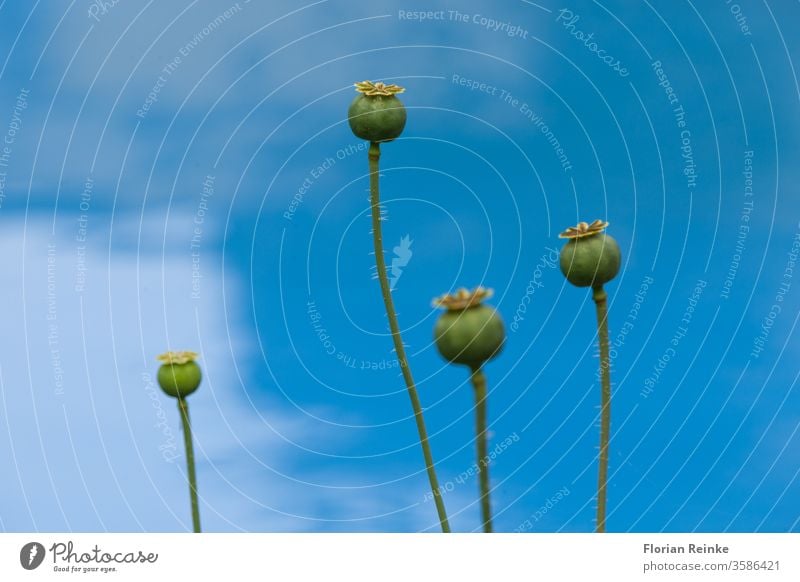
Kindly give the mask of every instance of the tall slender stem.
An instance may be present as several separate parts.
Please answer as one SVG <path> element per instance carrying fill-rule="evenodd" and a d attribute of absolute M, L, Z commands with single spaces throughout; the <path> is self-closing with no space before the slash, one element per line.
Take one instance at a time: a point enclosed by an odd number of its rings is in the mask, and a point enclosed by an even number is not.
<path fill-rule="evenodd" d="M 475 393 L 476 411 L 476 427 L 477 463 L 479 476 L 481 513 L 483 532 L 492 533 L 492 522 L 489 492 L 490 488 L 488 447 L 487 440 L 487 388 L 486 379 L 481 366 L 472 368 L 471 378 Z"/>
<path fill-rule="evenodd" d="M 188 404 L 184 398 L 178 397 L 178 406 L 182 422 L 187 461 L 187 467 L 190 491 L 191 509 L 194 533 L 201 533 L 195 466 L 192 437 L 191 426 L 189 415 Z"/>
<path fill-rule="evenodd" d="M 596 529 L 598 533 L 606 532 L 607 481 L 609 456 L 610 414 L 611 396 L 610 373 L 609 340 L 607 317 L 607 295 L 602 286 L 593 288 L 593 296 L 596 306 L 598 333 L 598 339 L 600 352 L 601 392 L 601 416 L 599 462 L 598 491 Z"/>
<path fill-rule="evenodd" d="M 383 247 L 379 185 L 379 169 L 380 147 L 378 143 L 371 142 L 368 153 L 369 159 L 372 222 L 374 249 L 378 276 L 394 345 L 409 395 L 414 413 L 429 480 L 442 530 L 445 534 L 451 532 L 435 470 L 420 402 L 413 378 L 408 363 L 395 311 L 387 274 Z"/>

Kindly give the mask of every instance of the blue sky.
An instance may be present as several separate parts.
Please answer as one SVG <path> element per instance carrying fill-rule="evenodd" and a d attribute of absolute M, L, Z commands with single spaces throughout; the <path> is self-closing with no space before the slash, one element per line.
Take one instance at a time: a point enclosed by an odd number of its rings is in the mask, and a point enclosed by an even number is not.
<path fill-rule="evenodd" d="M 608 528 L 613 531 L 800 531 L 800 396 L 796 342 L 800 283 L 795 256 L 800 228 L 797 167 L 800 93 L 795 66 L 800 40 L 790 25 L 800 16 L 797 3 L 738 2 L 399 2 L 132 2 L 0 3 L 0 203 L 3 333 L 0 337 L 0 529 L 7 531 L 182 531 L 191 527 L 179 420 L 174 403 L 153 386 L 157 355 L 169 348 L 201 351 L 205 382 L 191 399 L 203 524 L 208 531 L 437 531 L 408 397 L 396 366 L 371 256 L 366 153 L 345 122 L 355 80 L 380 79 L 404 85 L 408 122 L 403 137 L 382 147 L 387 260 L 405 236 L 412 241 L 393 292 L 454 529 L 468 532 L 480 528 L 476 479 L 458 477 L 474 463 L 473 402 L 467 372 L 443 363 L 431 342 L 435 296 L 462 286 L 492 286 L 494 304 L 509 326 L 505 352 L 488 366 L 491 447 L 511 439 L 490 466 L 498 531 L 592 531 L 594 521 L 599 392 L 591 294 L 568 285 L 552 262 L 560 231 L 582 220 L 606 219 L 623 252 L 623 268 L 609 291 L 614 385 Z M 420 9 L 435 12 L 420 22 L 409 15 Z"/>

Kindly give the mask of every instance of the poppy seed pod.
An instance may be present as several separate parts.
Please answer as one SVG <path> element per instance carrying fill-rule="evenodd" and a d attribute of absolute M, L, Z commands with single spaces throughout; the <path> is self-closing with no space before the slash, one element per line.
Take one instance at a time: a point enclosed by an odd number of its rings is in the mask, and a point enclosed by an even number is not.
<path fill-rule="evenodd" d="M 351 103 L 348 113 L 348 120 L 352 131 L 359 138 L 376 143 L 390 141 L 398 137 L 402 132 L 406 123 L 406 109 L 396 94 L 404 92 L 404 88 L 394 85 L 386 85 L 380 82 L 375 83 L 365 81 L 354 85 L 359 94 Z"/>
<path fill-rule="evenodd" d="M 560 252 L 560 269 L 569 282 L 578 287 L 599 287 L 611 280 L 617 275 L 621 262 L 621 254 L 617 242 L 603 231 L 608 226 L 607 222 L 597 220 L 590 224 L 583 222 L 579 223 L 577 227 L 571 227 L 558 236 L 570 239 Z"/>
<path fill-rule="evenodd" d="M 199 354 L 192 352 L 168 352 L 157 357 L 160 361 L 164 362 L 158 371 L 157 378 L 160 386 L 167 395 L 177 398 L 184 398 L 192 393 L 198 388 L 202 378 L 201 370 L 195 360 Z"/>
<path fill-rule="evenodd" d="M 505 340 L 505 331 L 502 319 L 494 309 L 481 303 L 492 295 L 492 291 L 478 287 L 472 292 L 462 289 L 451 295 L 445 295 L 434 300 L 434 305 L 447 309 L 437 321 L 434 330 L 434 339 L 441 356 L 453 363 L 466 365 L 476 369 L 500 353 Z"/>

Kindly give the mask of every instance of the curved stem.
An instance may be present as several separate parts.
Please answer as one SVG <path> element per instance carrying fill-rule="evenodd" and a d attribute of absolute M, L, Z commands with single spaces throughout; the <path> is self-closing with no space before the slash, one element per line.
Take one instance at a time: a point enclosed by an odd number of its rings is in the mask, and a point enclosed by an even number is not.
<path fill-rule="evenodd" d="M 601 416 L 599 462 L 596 532 L 601 533 L 606 531 L 607 480 L 609 455 L 610 415 L 611 396 L 610 377 L 609 339 L 607 320 L 607 296 L 602 286 L 593 288 L 593 296 L 596 306 L 598 333 L 598 338 L 600 353 L 601 391 Z"/>
<path fill-rule="evenodd" d="M 386 268 L 382 236 L 379 185 L 379 169 L 380 147 L 378 143 L 371 142 L 368 153 L 369 159 L 372 222 L 374 249 L 378 276 L 394 345 L 412 405 L 428 475 L 442 531 L 449 534 L 450 529 L 435 470 L 420 402 L 413 378 L 408 363 L 393 304 Z"/>
<path fill-rule="evenodd" d="M 477 462 L 479 477 L 482 526 L 485 533 L 492 533 L 492 523 L 489 492 L 490 492 L 488 447 L 487 440 L 487 388 L 486 379 L 481 366 L 472 368 L 471 378 L 475 393 L 476 409 L 476 428 Z"/>
<path fill-rule="evenodd" d="M 178 406 L 182 422 L 187 461 L 188 476 L 190 491 L 191 509 L 194 533 L 201 533 L 195 467 L 191 427 L 189 415 L 188 404 L 184 398 L 178 397 Z"/>

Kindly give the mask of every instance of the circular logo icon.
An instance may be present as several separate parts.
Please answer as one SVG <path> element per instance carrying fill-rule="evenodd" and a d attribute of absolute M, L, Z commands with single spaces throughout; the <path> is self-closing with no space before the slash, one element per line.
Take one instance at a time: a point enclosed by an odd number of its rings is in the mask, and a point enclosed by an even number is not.
<path fill-rule="evenodd" d="M 33 570 L 40 566 L 45 557 L 45 549 L 43 545 L 37 542 L 29 542 L 23 546 L 20 552 L 20 562 L 23 568 L 27 570 Z"/>

